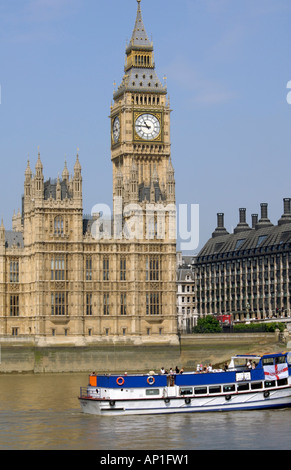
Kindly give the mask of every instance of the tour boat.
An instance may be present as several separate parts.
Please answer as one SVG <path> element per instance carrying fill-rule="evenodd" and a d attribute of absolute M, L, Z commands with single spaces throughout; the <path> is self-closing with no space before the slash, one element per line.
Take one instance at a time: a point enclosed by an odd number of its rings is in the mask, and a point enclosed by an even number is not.
<path fill-rule="evenodd" d="M 261 355 L 235 355 L 226 369 L 215 369 L 210 372 L 201 372 L 165 373 L 133 374 L 107 375 L 103 374 L 97 375 L 93 374 L 89 376 L 89 385 L 80 389 L 79 400 L 84 413 L 100 415 L 124 415 L 178 413 L 182 413 L 264 409 L 271 408 L 283 408 L 291 406 L 291 352 L 278 353 Z"/>

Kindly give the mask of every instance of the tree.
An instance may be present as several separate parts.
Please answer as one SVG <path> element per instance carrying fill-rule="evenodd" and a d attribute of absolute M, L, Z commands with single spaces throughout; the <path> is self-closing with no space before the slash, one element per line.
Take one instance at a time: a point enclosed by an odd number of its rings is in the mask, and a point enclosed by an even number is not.
<path fill-rule="evenodd" d="M 220 325 L 218 320 L 212 315 L 208 315 L 204 318 L 200 318 L 197 323 L 197 327 L 196 325 L 193 329 L 194 334 L 195 333 L 218 333 L 222 332 L 222 329 Z"/>

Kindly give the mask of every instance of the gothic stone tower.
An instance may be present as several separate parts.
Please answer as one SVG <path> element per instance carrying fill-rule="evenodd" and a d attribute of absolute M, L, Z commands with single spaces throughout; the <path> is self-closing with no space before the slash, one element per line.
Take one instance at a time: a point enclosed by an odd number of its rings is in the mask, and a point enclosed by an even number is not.
<path fill-rule="evenodd" d="M 114 93 L 114 102 L 111 108 L 111 156 L 113 168 L 113 194 L 115 215 L 122 213 L 122 232 L 129 238 L 131 258 L 132 294 L 131 302 L 133 309 L 131 313 L 136 318 L 139 331 L 147 335 L 154 333 L 167 336 L 176 334 L 176 312 L 175 261 L 176 250 L 175 187 L 174 173 L 170 153 L 170 107 L 165 86 L 160 82 L 155 69 L 153 46 L 147 35 L 141 13 L 141 0 L 138 0 L 137 16 L 131 39 L 126 49 L 125 72 L 121 84 Z M 115 235 L 120 235 L 118 230 Z"/>
<path fill-rule="evenodd" d="M 132 36 L 126 51 L 125 73 L 121 84 L 114 94 L 114 104 L 111 110 L 111 135 L 113 174 L 113 196 L 122 196 L 125 204 L 129 202 L 162 202 L 163 204 L 175 202 L 175 190 L 174 173 L 170 156 L 170 107 L 167 98 L 167 89 L 161 83 L 156 73 L 155 68 L 153 45 L 148 39 L 143 22 L 141 13 L 140 0 L 138 0 L 138 8 L 136 21 Z"/>

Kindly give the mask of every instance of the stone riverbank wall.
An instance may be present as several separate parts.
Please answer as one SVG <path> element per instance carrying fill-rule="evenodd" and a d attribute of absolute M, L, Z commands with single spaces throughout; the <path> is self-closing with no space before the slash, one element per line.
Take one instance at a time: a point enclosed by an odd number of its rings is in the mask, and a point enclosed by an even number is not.
<path fill-rule="evenodd" d="M 166 369 L 184 366 L 184 370 L 194 370 L 198 362 L 204 365 L 211 363 L 215 365 L 222 364 L 236 354 L 276 352 L 286 350 L 290 344 L 284 343 L 277 333 L 259 333 L 257 334 L 223 334 L 201 335 L 184 335 L 176 345 L 162 345 L 152 344 L 134 345 L 125 343 L 119 344 L 101 343 L 93 344 L 83 347 L 66 344 L 62 344 L 52 347 L 38 347 L 30 339 L 15 341 L 7 340 L 0 342 L 0 374 L 7 373 L 65 373 L 102 372 L 106 373 L 115 372 L 147 372 L 151 370 L 158 372 L 163 365 Z"/>

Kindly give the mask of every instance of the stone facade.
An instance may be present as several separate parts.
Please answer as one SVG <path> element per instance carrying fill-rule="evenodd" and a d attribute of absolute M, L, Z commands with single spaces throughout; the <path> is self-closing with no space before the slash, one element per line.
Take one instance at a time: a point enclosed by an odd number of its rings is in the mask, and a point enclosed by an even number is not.
<path fill-rule="evenodd" d="M 126 50 L 125 74 L 121 85 L 114 94 L 114 102 L 111 108 L 111 120 L 114 216 L 106 221 L 98 211 L 88 218 L 83 215 L 82 174 L 78 154 L 72 178 L 65 163 L 61 178 L 44 180 L 43 167 L 39 152 L 33 175 L 28 161 L 25 175 L 22 211 L 13 216 L 13 231 L 6 231 L 2 223 L 0 230 L 0 336 L 36 336 L 52 344 L 68 339 L 78 341 L 85 338 L 88 342 L 101 339 L 140 342 L 152 341 L 173 343 L 177 341 L 176 295 L 175 183 L 170 153 L 170 110 L 166 88 L 157 78 L 153 56 L 153 46 L 146 34 L 138 1 L 137 17 L 131 40 Z"/>

